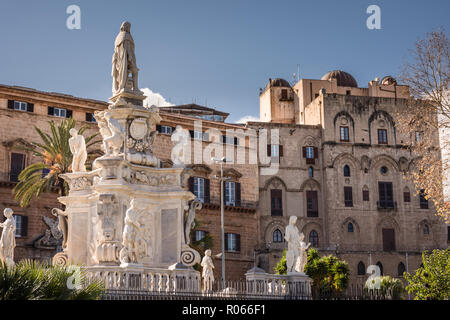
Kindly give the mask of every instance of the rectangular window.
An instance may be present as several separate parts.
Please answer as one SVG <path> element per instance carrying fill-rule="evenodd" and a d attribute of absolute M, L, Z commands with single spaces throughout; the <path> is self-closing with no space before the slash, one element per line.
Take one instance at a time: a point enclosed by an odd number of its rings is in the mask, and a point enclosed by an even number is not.
<path fill-rule="evenodd" d="M 318 154 L 317 155 L 318 150 L 316 147 L 306 146 L 307 147 L 303 147 L 303 157 L 306 158 L 306 164 L 315 164 L 315 159 L 317 158 Z"/>
<path fill-rule="evenodd" d="M 274 216 L 281 216 L 283 215 L 282 202 L 282 190 L 278 189 L 272 189 L 271 192 L 271 215 Z"/>
<path fill-rule="evenodd" d="M 13 215 L 15 221 L 16 227 L 15 236 L 18 237 L 23 237 L 27 236 L 28 223 L 27 222 L 28 218 L 27 216 L 17 215 Z"/>
<path fill-rule="evenodd" d="M 429 208 L 428 203 L 428 201 L 425 196 L 425 192 L 424 189 L 421 189 L 419 194 L 420 206 L 421 209 L 427 209 Z"/>
<path fill-rule="evenodd" d="M 86 115 L 86 121 L 89 122 L 94 122 L 95 124 L 96 120 L 93 113 L 91 113 L 87 112 Z"/>
<path fill-rule="evenodd" d="M 239 144 L 239 139 L 236 137 L 223 135 L 222 137 L 222 141 L 224 144 L 237 145 Z"/>
<path fill-rule="evenodd" d="M 236 204 L 236 193 L 235 182 L 229 181 L 225 181 L 225 205 L 230 206 L 235 206 Z"/>
<path fill-rule="evenodd" d="M 202 202 L 204 202 L 205 196 L 205 179 L 200 177 L 193 177 L 193 192 L 196 197 L 197 198 Z"/>
<path fill-rule="evenodd" d="M 349 141 L 349 128 L 347 127 L 342 127 L 341 125 L 340 130 L 340 141 L 347 142 Z"/>
<path fill-rule="evenodd" d="M 379 189 L 379 195 L 378 208 L 394 208 L 395 206 L 394 200 L 393 197 L 393 189 L 392 182 L 380 182 L 378 183 Z"/>
<path fill-rule="evenodd" d="M 225 250 L 228 251 L 235 252 L 239 252 L 240 250 L 240 236 L 239 234 L 231 233 L 225 233 Z"/>
<path fill-rule="evenodd" d="M 307 217 L 318 217 L 318 202 L 317 191 L 306 191 L 306 195 L 307 213 Z"/>
<path fill-rule="evenodd" d="M 206 235 L 207 232 L 202 230 L 196 230 L 195 233 L 194 241 L 199 241 L 203 239 Z"/>
<path fill-rule="evenodd" d="M 281 100 L 287 100 L 288 98 L 288 94 L 287 89 L 282 89 L 281 92 Z"/>
<path fill-rule="evenodd" d="M 395 251 L 395 230 L 393 229 L 382 229 L 383 247 L 383 251 Z"/>
<path fill-rule="evenodd" d="M 34 112 L 34 104 L 32 103 L 25 102 L 12 100 L 8 100 L 8 106 L 7 104 L 8 109 L 18 110 L 21 111 Z"/>
<path fill-rule="evenodd" d="M 363 190 L 363 195 L 362 193 L 363 197 L 363 201 L 369 201 L 369 190 Z"/>
<path fill-rule="evenodd" d="M 48 110 L 48 115 L 65 118 L 69 118 L 72 117 L 72 110 L 66 109 L 65 108 L 51 107 L 49 105 Z"/>
<path fill-rule="evenodd" d="M 416 131 L 415 134 L 415 139 L 416 143 L 420 144 L 423 143 L 423 132 L 419 131 Z"/>
<path fill-rule="evenodd" d="M 10 181 L 13 182 L 18 182 L 18 177 L 21 172 L 25 167 L 25 160 L 26 158 L 24 154 L 18 153 L 11 153 L 10 172 L 9 177 L 10 175 Z"/>
<path fill-rule="evenodd" d="M 387 130 L 385 129 L 378 129 L 378 144 L 386 144 L 388 143 L 387 136 Z"/>
<path fill-rule="evenodd" d="M 352 187 L 344 187 L 344 199 L 345 207 L 353 207 L 352 192 Z"/>
<path fill-rule="evenodd" d="M 166 126 L 162 125 L 161 127 L 161 131 L 159 131 L 163 134 L 168 134 L 168 135 L 172 134 L 172 127 L 168 126 Z"/>

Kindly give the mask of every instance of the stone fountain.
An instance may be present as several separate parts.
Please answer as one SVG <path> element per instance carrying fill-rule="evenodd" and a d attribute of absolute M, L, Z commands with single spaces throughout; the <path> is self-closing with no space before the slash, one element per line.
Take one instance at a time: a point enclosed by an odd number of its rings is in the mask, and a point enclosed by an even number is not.
<path fill-rule="evenodd" d="M 195 196 L 184 188 L 190 173 L 181 164 L 171 168 L 161 168 L 160 161 L 153 155 L 152 148 L 157 126 L 161 119 L 157 108 L 146 108 L 142 105 L 145 97 L 137 86 L 138 71 L 134 51 L 134 42 L 130 32 L 130 23 L 124 22 L 116 39 L 112 66 L 113 92 L 108 109 L 94 113 L 103 141 L 104 155 L 94 160 L 92 172 L 80 171 L 60 175 L 69 185 L 69 195 L 57 199 L 65 206 L 65 210 L 57 213 L 65 238 L 64 250 L 54 256 L 52 263 L 62 265 L 75 264 L 82 265 L 94 277 L 101 277 L 109 288 L 137 287 L 158 290 L 171 290 L 177 287 L 181 290 L 196 291 L 200 290 L 200 274 L 191 267 L 200 261 L 200 254 L 189 246 L 186 234 L 190 232 L 190 222 L 200 206 L 193 204 Z M 73 161 L 85 161 L 82 155 L 84 143 L 73 133 Z M 73 163 L 71 168 L 84 168 L 84 164 Z"/>

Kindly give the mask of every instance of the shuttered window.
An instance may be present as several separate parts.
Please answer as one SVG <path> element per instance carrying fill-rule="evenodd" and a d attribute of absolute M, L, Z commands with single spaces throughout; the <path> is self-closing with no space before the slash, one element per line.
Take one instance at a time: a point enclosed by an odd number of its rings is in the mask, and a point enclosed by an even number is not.
<path fill-rule="evenodd" d="M 382 229 L 383 247 L 383 251 L 395 251 L 395 230 L 393 229 Z"/>
<path fill-rule="evenodd" d="M 197 199 L 204 203 L 209 203 L 210 201 L 210 180 L 205 178 L 199 177 L 190 177 L 188 181 L 189 187 L 189 191 L 190 191 L 195 195 Z"/>
<path fill-rule="evenodd" d="M 378 207 L 381 208 L 394 208 L 393 191 L 393 189 L 392 182 L 380 182 L 378 183 L 379 187 L 379 198 Z"/>
<path fill-rule="evenodd" d="M 240 252 L 240 235 L 235 233 L 225 233 L 225 250 L 227 251 L 236 252 Z"/>
<path fill-rule="evenodd" d="M 307 217 L 318 217 L 318 202 L 317 191 L 306 191 L 307 212 Z"/>
<path fill-rule="evenodd" d="M 315 164 L 315 159 L 319 158 L 318 157 L 318 148 L 316 147 L 308 146 L 304 146 L 302 150 L 303 152 L 303 157 L 306 158 L 306 164 Z"/>
<path fill-rule="evenodd" d="M 24 154 L 18 153 L 11 153 L 10 171 L 9 176 L 11 182 L 18 182 L 18 177 L 21 172 L 25 167 L 25 161 L 26 157 Z"/>
<path fill-rule="evenodd" d="M 352 191 L 352 187 L 344 187 L 344 197 L 345 207 L 353 207 Z"/>
<path fill-rule="evenodd" d="M 282 190 L 278 189 L 272 189 L 271 192 L 271 215 L 274 216 L 281 216 L 283 215 L 282 202 Z"/>

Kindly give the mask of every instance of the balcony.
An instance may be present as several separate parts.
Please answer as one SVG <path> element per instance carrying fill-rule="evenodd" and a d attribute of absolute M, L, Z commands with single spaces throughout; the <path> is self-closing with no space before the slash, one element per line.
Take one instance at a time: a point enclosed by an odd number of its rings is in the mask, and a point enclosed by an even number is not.
<path fill-rule="evenodd" d="M 377 209 L 382 209 L 380 210 L 387 209 L 391 209 L 395 210 L 397 209 L 397 205 L 396 201 L 390 200 L 379 200 L 381 201 L 377 201 Z"/>

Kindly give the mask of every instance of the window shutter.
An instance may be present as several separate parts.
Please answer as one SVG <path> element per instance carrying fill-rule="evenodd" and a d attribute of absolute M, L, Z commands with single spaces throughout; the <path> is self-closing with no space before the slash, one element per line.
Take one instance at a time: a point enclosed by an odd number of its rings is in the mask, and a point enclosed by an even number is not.
<path fill-rule="evenodd" d="M 194 192 L 194 177 L 190 177 L 188 180 L 188 185 L 189 191 Z"/>
<path fill-rule="evenodd" d="M 73 114 L 72 110 L 68 110 L 67 108 L 66 113 L 66 118 L 72 118 L 72 114 Z"/>
<path fill-rule="evenodd" d="M 48 110 L 48 115 L 54 115 L 54 107 L 50 107 L 49 105 Z"/>
<path fill-rule="evenodd" d="M 279 157 L 282 157 L 283 155 L 283 145 L 279 145 Z"/>
<path fill-rule="evenodd" d="M 224 204 L 225 206 L 226 200 L 227 188 L 227 184 L 224 182 L 226 181 L 222 181 L 223 194 Z"/>
<path fill-rule="evenodd" d="M 307 154 L 306 153 L 306 146 L 303 146 L 302 148 L 303 158 L 306 158 Z"/>
<path fill-rule="evenodd" d="M 205 178 L 204 181 L 205 182 L 204 187 L 205 188 L 204 193 L 204 202 L 206 203 L 210 203 L 210 180 Z"/>
<path fill-rule="evenodd" d="M 318 157 L 318 148 L 316 147 L 314 147 L 314 159 L 317 159 Z"/>
<path fill-rule="evenodd" d="M 193 130 L 189 130 L 191 138 L 193 139 L 194 137 L 194 131 Z"/>
<path fill-rule="evenodd" d="M 234 137 L 234 143 L 236 146 L 240 143 L 238 143 L 238 138 L 236 137 Z"/>
<path fill-rule="evenodd" d="M 236 235 L 236 251 L 240 252 L 241 251 L 240 248 L 240 234 L 236 234 L 235 237 Z"/>
<path fill-rule="evenodd" d="M 27 112 L 34 112 L 34 104 L 32 103 L 27 103 Z"/>
<path fill-rule="evenodd" d="M 363 190 L 363 201 L 369 201 L 369 190 Z"/>
<path fill-rule="evenodd" d="M 271 157 L 271 146 L 269 143 L 267 146 L 267 156 L 270 157 Z"/>
<path fill-rule="evenodd" d="M 14 109 L 14 100 L 8 100 L 8 107 L 7 105 L 8 109 Z"/>
<path fill-rule="evenodd" d="M 161 132 L 161 125 L 156 125 L 156 132 L 157 130 L 160 134 Z"/>
<path fill-rule="evenodd" d="M 222 135 L 222 143 L 225 144 L 226 142 L 226 135 Z"/>
<path fill-rule="evenodd" d="M 235 205 L 238 207 L 242 206 L 241 205 L 241 184 L 236 182 L 235 185 Z"/>
<path fill-rule="evenodd" d="M 21 236 L 25 237 L 27 236 L 28 226 L 28 216 L 21 216 L 22 221 L 21 232 Z"/>
<path fill-rule="evenodd" d="M 228 245 L 228 233 L 225 233 L 224 235 L 225 249 L 227 251 L 229 250 Z"/>

